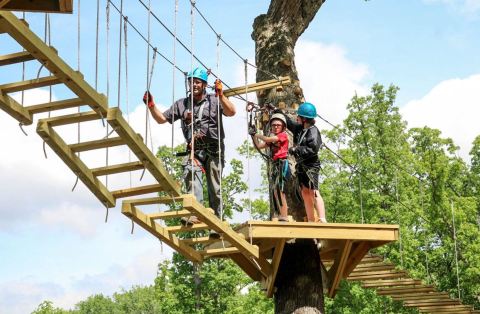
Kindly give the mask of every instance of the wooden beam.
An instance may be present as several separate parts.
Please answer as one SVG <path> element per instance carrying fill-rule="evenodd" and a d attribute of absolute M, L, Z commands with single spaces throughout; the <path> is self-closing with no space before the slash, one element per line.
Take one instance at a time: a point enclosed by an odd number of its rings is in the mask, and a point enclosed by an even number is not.
<path fill-rule="evenodd" d="M 368 264 L 360 264 L 355 267 L 354 271 L 358 271 L 385 270 L 390 270 L 395 269 L 396 266 L 395 265 L 391 263 L 387 263 L 383 262 L 384 263 Z"/>
<path fill-rule="evenodd" d="M 120 173 L 133 171 L 140 170 L 144 169 L 144 164 L 138 161 L 134 161 L 136 162 L 132 162 L 101 167 L 91 169 L 92 172 L 94 176 L 99 176 L 115 174 Z"/>
<path fill-rule="evenodd" d="M 0 93 L 0 108 L 19 122 L 23 125 L 31 125 L 33 122 L 33 118 L 26 108 L 21 105 L 11 97 L 9 95 Z"/>
<path fill-rule="evenodd" d="M 391 241 L 398 241 L 398 234 L 395 233 L 398 229 L 398 225 L 387 225 L 351 224 L 327 223 L 297 222 L 283 222 L 261 221 L 248 221 L 237 230 L 249 237 L 249 231 L 252 231 L 252 238 L 290 238 L 348 240 Z"/>
<path fill-rule="evenodd" d="M 206 237 L 202 237 L 188 238 L 180 240 L 183 243 L 188 244 L 186 245 L 202 244 L 206 245 L 211 244 L 216 242 L 220 242 L 222 240 L 218 239 L 211 238 L 208 236 Z M 228 244 L 226 243 L 225 243 L 226 245 Z M 228 245 L 230 245 L 229 242 Z"/>
<path fill-rule="evenodd" d="M 40 104 L 26 107 L 26 108 L 31 114 L 35 114 L 57 110 L 72 108 L 78 107 L 86 104 L 84 102 L 81 98 L 73 98 L 71 99 L 61 100 L 57 101 Z"/>
<path fill-rule="evenodd" d="M 127 197 L 140 195 L 152 193 L 159 192 L 163 191 L 163 186 L 159 184 L 154 184 L 150 185 L 142 186 L 130 188 L 117 190 L 116 191 L 112 191 L 112 194 L 115 199 Z"/>
<path fill-rule="evenodd" d="M 258 247 L 252 245 L 245 240 L 245 238 L 240 237 L 234 230 L 224 224 L 219 218 L 209 211 L 208 211 L 197 201 L 193 195 L 189 194 L 184 196 L 183 201 L 183 207 L 195 214 L 200 220 L 207 224 L 209 228 L 213 229 L 222 234 L 225 240 L 229 241 L 232 245 L 238 248 L 244 255 L 248 257 L 252 256 L 256 258 L 260 256 Z"/>
<path fill-rule="evenodd" d="M 203 258 L 200 254 L 193 249 L 187 245 L 183 244 L 176 236 L 170 233 L 153 220 L 148 218 L 141 210 L 134 206 L 130 203 L 122 202 L 122 213 L 130 218 L 149 232 L 153 235 L 158 238 L 165 243 L 191 261 L 196 262 L 202 262 Z"/>
<path fill-rule="evenodd" d="M 174 210 L 170 210 L 172 211 L 167 211 L 150 214 L 146 215 L 151 219 L 157 220 L 160 219 L 164 220 L 166 219 L 177 218 L 185 216 L 190 216 L 191 214 L 191 212 L 187 210 L 180 210 L 176 211 Z"/>
<path fill-rule="evenodd" d="M 21 52 L 20 52 L 3 55 L 0 56 L 0 66 L 10 65 L 23 62 L 29 61 L 34 59 L 34 58 L 29 52 L 25 51 Z"/>
<path fill-rule="evenodd" d="M 391 295 L 390 297 L 395 300 L 399 301 L 410 300 L 431 299 L 449 299 L 449 294 L 445 292 L 426 292 L 420 293 L 416 292 L 418 293 L 407 293 L 399 295 Z"/>
<path fill-rule="evenodd" d="M 272 88 L 278 86 L 283 85 L 290 84 L 290 77 L 279 77 L 278 80 L 276 79 L 264 81 L 234 88 L 224 90 L 223 94 L 227 97 L 228 97 L 236 95 L 240 95 L 245 94 L 246 91 L 250 92 L 254 92 L 259 90 Z"/>
<path fill-rule="evenodd" d="M 390 279 L 403 278 L 407 276 L 407 272 L 393 272 L 389 273 L 368 273 L 361 275 L 349 276 L 346 280 L 353 281 L 374 280 L 385 279 Z"/>
<path fill-rule="evenodd" d="M 425 310 L 434 311 L 431 313 L 440 313 L 445 311 L 462 310 L 473 310 L 473 308 L 474 307 L 460 304 L 458 305 L 443 305 L 425 306 L 421 306 L 417 308 L 420 310 Z"/>
<path fill-rule="evenodd" d="M 0 9 L 2 8 L 10 2 L 12 0 L 0 0 Z"/>
<path fill-rule="evenodd" d="M 167 196 L 169 197 L 153 197 L 149 198 L 133 199 L 124 200 L 123 202 L 131 203 L 132 205 L 141 206 L 145 205 L 164 204 L 175 204 L 177 201 L 180 205 L 185 195 L 180 195 L 182 196 L 173 197 Z"/>
<path fill-rule="evenodd" d="M 54 75 L 67 85 L 78 97 L 83 99 L 87 105 L 91 106 L 93 110 L 97 111 L 106 117 L 108 106 L 105 95 L 100 94 L 84 80 L 82 75 L 74 70 L 67 64 L 48 46 L 23 23 L 13 14 L 9 12 L 0 12 L 0 28 L 5 30 L 27 51 L 28 51 L 46 67 L 50 73 Z"/>
<path fill-rule="evenodd" d="M 73 0 L 41 0 L 37 1 L 31 0 L 17 0 L 13 1 L 9 0 L 3 0 L 0 3 L 0 7 L 2 10 L 19 11 L 41 12 L 48 13 L 72 13 L 73 9 L 72 4 Z M 1 3 L 6 1 L 6 3 L 2 8 Z"/>
<path fill-rule="evenodd" d="M 121 137 L 112 137 L 103 139 L 84 142 L 69 145 L 73 152 L 82 152 L 86 151 L 99 149 L 124 145 L 125 143 Z"/>
<path fill-rule="evenodd" d="M 40 120 L 37 126 L 37 132 L 42 138 L 64 162 L 79 178 L 100 201 L 106 206 L 111 207 L 115 207 L 115 199 L 107 189 L 92 173 L 88 168 L 72 150 L 68 146 L 46 121 Z"/>
<path fill-rule="evenodd" d="M 328 294 L 332 299 L 335 294 L 335 292 L 339 285 L 340 281 L 343 277 L 343 273 L 349 256 L 352 245 L 352 241 L 346 240 L 343 245 L 339 250 L 333 265 L 328 272 L 329 286 Z"/>
<path fill-rule="evenodd" d="M 232 254 L 228 256 L 254 281 L 261 281 L 264 277 L 258 268 L 253 262 L 252 264 L 252 260 L 246 257 L 242 254 Z"/>
<path fill-rule="evenodd" d="M 389 296 L 406 294 L 417 293 L 430 292 L 434 292 L 435 290 L 433 287 L 429 286 L 417 286 L 419 287 L 415 287 L 395 288 L 389 288 L 377 289 L 377 294 L 382 295 L 391 295 Z"/>
<path fill-rule="evenodd" d="M 270 275 L 266 278 L 266 294 L 268 298 L 272 298 L 273 297 L 274 289 L 274 285 L 279 266 L 283 252 L 286 240 L 282 239 L 277 241 L 277 245 L 275 246 L 274 253 L 272 259 L 271 266 L 272 264 L 272 271 Z"/>
<path fill-rule="evenodd" d="M 34 79 L 17 82 L 0 85 L 0 93 L 10 93 L 17 92 L 37 88 L 60 84 L 61 82 L 57 77 L 53 76 L 49 76 L 47 77 L 43 77 L 38 79 Z"/>
<path fill-rule="evenodd" d="M 101 118 L 100 114 L 99 116 L 95 111 L 90 111 L 86 112 L 72 114 L 55 117 L 47 118 L 39 120 L 39 123 L 44 122 L 49 124 L 49 126 L 53 127 L 76 123 L 86 122 L 91 121 L 97 120 Z"/>
<path fill-rule="evenodd" d="M 188 232 L 195 231 L 206 230 L 208 229 L 208 225 L 204 223 L 203 223 L 192 224 L 194 225 L 182 226 L 184 225 L 165 227 L 165 228 L 168 232 L 174 234 L 172 233 Z"/>
<path fill-rule="evenodd" d="M 118 135 L 124 139 L 126 143 L 139 160 L 143 162 L 145 166 L 166 192 L 173 196 L 181 196 L 181 191 L 179 183 L 168 173 L 162 163 L 149 149 L 143 142 L 141 138 L 131 127 L 123 117 L 121 111 L 117 108 L 112 108 L 108 110 L 107 121 L 115 130 Z"/>
<path fill-rule="evenodd" d="M 404 279 L 400 280 L 390 280 L 368 281 L 363 281 L 362 286 L 364 288 L 376 288 L 384 287 L 405 286 L 411 286 L 420 285 L 422 284 L 421 280 L 407 279 Z"/>
<path fill-rule="evenodd" d="M 226 248 L 210 249 L 209 249 L 198 251 L 204 258 L 212 257 L 217 256 L 225 256 L 231 254 L 240 253 L 239 249 L 235 247 L 224 247 Z"/>
<path fill-rule="evenodd" d="M 348 257 L 347 265 L 345 265 L 345 268 L 343 272 L 343 277 L 348 278 L 348 275 L 355 269 L 359 266 L 364 264 L 360 264 L 362 260 L 367 253 L 370 248 L 370 243 L 365 241 L 363 241 L 356 245 L 352 250 L 352 254 Z"/>
<path fill-rule="evenodd" d="M 461 305 L 461 304 L 459 300 L 449 299 L 437 300 L 439 299 L 434 299 L 432 300 L 424 300 L 408 301 L 404 301 L 404 306 L 409 307 L 417 307 L 428 306 L 447 305 Z"/>

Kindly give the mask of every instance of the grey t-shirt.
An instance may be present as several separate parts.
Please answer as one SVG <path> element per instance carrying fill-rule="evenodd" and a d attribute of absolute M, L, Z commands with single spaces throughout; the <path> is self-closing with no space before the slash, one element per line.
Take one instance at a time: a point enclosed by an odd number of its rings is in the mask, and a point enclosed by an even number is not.
<path fill-rule="evenodd" d="M 198 120 L 194 127 L 197 134 L 204 136 L 208 139 L 218 140 L 218 101 L 214 94 L 208 94 L 203 100 L 198 103 L 194 104 L 194 120 Z M 173 105 L 163 113 L 166 119 L 172 124 L 172 115 L 174 116 L 173 120 L 175 121 L 181 119 L 183 133 L 186 140 L 190 142 L 190 133 L 191 127 L 186 125 L 184 119 L 187 110 L 191 109 L 190 103 L 191 99 L 190 97 L 177 100 Z M 220 106 L 220 138 L 223 142 L 224 134 L 222 116 L 224 114 L 222 106 Z M 203 107 L 202 113 L 198 113 L 204 102 L 205 104 Z M 201 118 L 199 120 L 199 114 L 201 114 Z"/>

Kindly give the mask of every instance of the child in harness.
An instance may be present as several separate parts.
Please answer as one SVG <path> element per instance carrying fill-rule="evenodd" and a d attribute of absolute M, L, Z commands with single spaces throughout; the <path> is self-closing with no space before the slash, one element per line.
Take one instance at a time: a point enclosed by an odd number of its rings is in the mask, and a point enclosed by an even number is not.
<path fill-rule="evenodd" d="M 269 122 L 271 133 L 268 137 L 257 133 L 255 129 L 248 130 L 251 135 L 255 146 L 260 149 L 265 148 L 270 148 L 272 164 L 271 171 L 272 169 L 271 177 L 273 181 L 273 198 L 275 203 L 274 207 L 279 209 L 278 221 L 284 222 L 288 222 L 288 211 L 285 193 L 285 181 L 289 176 L 289 168 L 287 159 L 288 151 L 288 136 L 286 132 L 286 127 L 287 125 L 285 116 L 281 113 L 273 114 Z"/>

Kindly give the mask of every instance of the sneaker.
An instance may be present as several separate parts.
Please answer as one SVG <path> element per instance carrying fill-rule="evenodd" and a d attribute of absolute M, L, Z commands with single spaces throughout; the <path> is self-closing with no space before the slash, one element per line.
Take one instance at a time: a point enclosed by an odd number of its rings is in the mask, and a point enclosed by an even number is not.
<path fill-rule="evenodd" d="M 216 231 L 212 229 L 211 229 L 209 233 L 209 237 L 212 239 L 218 239 L 220 238 L 220 234 Z"/>
<path fill-rule="evenodd" d="M 279 222 L 288 222 L 289 221 L 288 217 L 279 216 L 278 219 Z"/>
<path fill-rule="evenodd" d="M 185 217 L 181 217 L 180 221 L 183 226 L 193 226 L 191 225 L 196 224 L 200 223 L 200 222 L 196 216 L 188 216 L 190 217 L 183 216 Z"/>

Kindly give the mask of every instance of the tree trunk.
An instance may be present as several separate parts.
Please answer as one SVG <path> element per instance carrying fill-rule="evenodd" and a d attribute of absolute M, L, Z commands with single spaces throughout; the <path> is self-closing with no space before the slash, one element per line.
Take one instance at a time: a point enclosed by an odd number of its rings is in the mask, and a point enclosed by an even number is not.
<path fill-rule="evenodd" d="M 262 106 L 267 103 L 271 103 L 284 110 L 288 115 L 292 116 L 300 103 L 305 102 L 294 61 L 294 47 L 300 35 L 304 32 L 324 1 L 320 0 L 271 0 L 268 12 L 257 17 L 254 22 L 252 36 L 256 44 L 256 64 L 258 68 L 256 75 L 257 81 L 269 80 L 273 78 L 272 74 L 278 76 L 290 76 L 292 84 L 281 89 L 274 89 L 257 93 L 259 105 Z M 277 289 L 274 295 L 275 301 L 275 313 L 324 313 L 324 306 L 320 260 L 318 251 L 312 240 L 297 240 L 296 243 L 286 245 L 284 250 L 275 285 Z M 305 211 L 303 203 L 295 194 L 295 175 L 287 186 L 287 200 L 290 214 L 297 221 L 304 221 Z M 289 158 L 290 163 L 294 167 L 294 161 Z"/>

